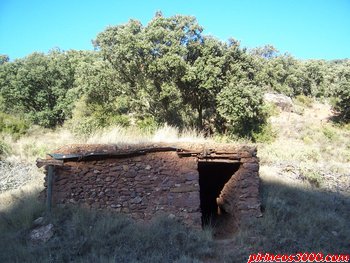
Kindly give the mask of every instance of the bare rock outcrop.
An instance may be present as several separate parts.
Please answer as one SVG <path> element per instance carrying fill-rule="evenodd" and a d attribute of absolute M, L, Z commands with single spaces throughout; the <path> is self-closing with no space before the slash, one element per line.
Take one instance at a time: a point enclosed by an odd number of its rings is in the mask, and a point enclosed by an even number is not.
<path fill-rule="evenodd" d="M 264 100 L 273 104 L 280 108 L 283 111 L 292 112 L 294 106 L 291 98 L 285 95 L 281 94 L 270 93 L 266 93 L 264 96 Z"/>

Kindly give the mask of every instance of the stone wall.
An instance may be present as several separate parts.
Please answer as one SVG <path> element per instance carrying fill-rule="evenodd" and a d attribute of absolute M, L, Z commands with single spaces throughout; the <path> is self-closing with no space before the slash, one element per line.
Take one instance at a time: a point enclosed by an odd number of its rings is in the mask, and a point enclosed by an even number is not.
<path fill-rule="evenodd" d="M 218 206 L 223 208 L 227 213 L 234 215 L 239 222 L 247 218 L 255 216 L 256 218 L 261 216 L 259 192 L 259 161 L 257 157 L 247 156 L 241 159 L 241 164 L 239 170 L 231 178 L 225 185 L 221 192 L 220 196 L 217 198 L 217 202 Z"/>
<path fill-rule="evenodd" d="M 201 226 L 201 207 L 198 162 L 198 155 L 191 154 L 181 158 L 178 153 L 174 152 L 155 152 L 137 156 L 121 158 L 101 158 L 97 160 L 65 160 L 62 166 L 56 166 L 52 186 L 52 200 L 54 204 L 78 204 L 86 207 L 98 209 L 108 209 L 128 214 L 138 220 L 146 220 L 150 219 L 159 213 L 167 214 L 180 219 L 187 224 L 199 227 Z M 259 181 L 258 173 L 259 165 L 255 148 L 242 148 L 234 152 L 239 164 L 239 169 L 226 183 L 217 199 L 217 205 L 235 220 L 240 221 L 247 217 L 260 216 Z M 212 158 L 207 161 L 219 161 Z"/>
<path fill-rule="evenodd" d="M 151 153 L 143 156 L 121 159 L 111 159 L 83 162 L 66 162 L 63 167 L 56 167 L 53 188 L 53 203 L 77 203 L 94 208 L 107 208 L 129 214 L 136 219 L 150 219 L 159 212 L 171 214 L 182 219 L 187 223 L 197 226 L 201 224 L 198 176 L 196 164 L 196 158 L 179 158 L 175 152 L 168 152 L 164 153 Z"/>

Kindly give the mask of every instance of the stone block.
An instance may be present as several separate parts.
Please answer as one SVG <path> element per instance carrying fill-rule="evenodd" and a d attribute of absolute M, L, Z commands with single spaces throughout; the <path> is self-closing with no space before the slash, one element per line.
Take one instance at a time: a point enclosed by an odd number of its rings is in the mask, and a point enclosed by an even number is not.
<path fill-rule="evenodd" d="M 243 164 L 243 168 L 244 168 L 250 171 L 255 172 L 259 171 L 259 164 L 257 163 L 245 163 Z"/>
<path fill-rule="evenodd" d="M 199 188 L 197 186 L 193 185 L 179 185 L 178 187 L 174 187 L 170 189 L 170 192 L 177 193 L 191 192 L 195 191 L 199 191 Z"/>

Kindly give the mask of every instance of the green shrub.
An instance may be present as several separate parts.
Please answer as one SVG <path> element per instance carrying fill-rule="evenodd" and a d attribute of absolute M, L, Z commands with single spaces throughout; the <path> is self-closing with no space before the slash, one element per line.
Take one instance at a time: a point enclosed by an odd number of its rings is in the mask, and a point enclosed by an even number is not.
<path fill-rule="evenodd" d="M 262 89 L 256 85 L 240 83 L 238 84 L 230 83 L 230 85 L 224 88 L 217 96 L 217 109 L 220 115 L 226 120 L 229 125 L 229 130 L 234 133 L 240 136 L 252 138 L 252 133 L 261 130 L 261 126 L 265 124 L 268 116 L 264 104 Z"/>
<path fill-rule="evenodd" d="M 74 118 L 68 121 L 67 124 L 69 128 L 75 135 L 84 136 L 89 136 L 104 128 L 112 126 L 116 126 L 126 127 L 130 126 L 130 121 L 128 116 L 122 115 L 102 115 L 95 113 L 90 116 L 83 117 L 79 118 Z"/>
<path fill-rule="evenodd" d="M 6 133 L 11 135 L 17 139 L 18 138 L 26 133 L 29 128 L 29 122 L 21 118 L 1 112 L 0 113 L 0 132 Z"/>
<path fill-rule="evenodd" d="M 312 144 L 314 142 L 312 138 L 313 137 L 311 137 L 307 135 L 306 135 L 302 137 L 303 142 L 308 145 Z"/>
<path fill-rule="evenodd" d="M 278 116 L 280 113 L 280 111 L 277 105 L 273 103 L 265 103 L 264 105 L 264 109 L 267 115 L 270 116 Z"/>
<path fill-rule="evenodd" d="M 293 113 L 303 116 L 305 112 L 305 107 L 297 104 L 295 104 L 293 108 Z"/>
<path fill-rule="evenodd" d="M 339 137 L 335 130 L 335 129 L 328 127 L 323 127 L 322 131 L 325 137 L 330 140 L 334 140 L 338 138 Z"/>
<path fill-rule="evenodd" d="M 49 151 L 49 149 L 47 145 L 40 145 L 33 142 L 30 142 L 23 145 L 23 149 L 26 157 L 44 158 Z"/>
<path fill-rule="evenodd" d="M 328 103 L 334 108 L 335 108 L 338 101 L 338 99 L 334 96 L 330 96 L 332 97 L 328 98 Z"/>
<path fill-rule="evenodd" d="M 309 169 L 304 169 L 300 172 L 302 172 L 301 177 L 306 180 L 312 185 L 316 187 L 320 187 L 324 180 L 323 179 L 319 172 Z"/>
<path fill-rule="evenodd" d="M 147 117 L 136 121 L 137 126 L 141 131 L 148 132 L 152 133 L 153 132 L 158 128 L 158 124 L 154 118 L 152 117 Z"/>
<path fill-rule="evenodd" d="M 340 120 L 347 123 L 350 122 L 350 81 L 345 81 L 345 80 L 340 83 L 338 88 L 336 92 L 336 96 L 335 107 L 334 107 L 338 112 L 339 110 L 339 116 Z"/>
<path fill-rule="evenodd" d="M 3 156 L 8 155 L 11 151 L 11 149 L 9 145 L 2 140 L 0 138 L 0 160 L 2 155 Z"/>
<path fill-rule="evenodd" d="M 300 106 L 307 107 L 312 107 L 313 103 L 313 99 L 310 97 L 303 95 L 297 95 L 294 100 L 294 103 Z"/>
<path fill-rule="evenodd" d="M 257 131 L 253 131 L 252 134 L 252 138 L 254 142 L 263 143 L 270 143 L 272 142 L 276 139 L 277 135 L 276 129 L 275 131 L 270 123 L 268 123 L 261 126 L 261 128 Z"/>
<path fill-rule="evenodd" d="M 106 118 L 105 122 L 107 126 L 117 126 L 126 127 L 130 126 L 130 120 L 128 116 L 124 115 L 111 115 Z"/>
<path fill-rule="evenodd" d="M 76 102 L 72 118 L 65 123 L 69 130 L 71 130 L 75 135 L 87 137 L 95 133 L 100 130 L 111 126 L 115 126 L 126 127 L 130 126 L 130 120 L 129 116 L 121 113 L 116 109 L 111 106 L 104 106 L 97 104 L 88 104 L 85 97 L 83 97 Z"/>

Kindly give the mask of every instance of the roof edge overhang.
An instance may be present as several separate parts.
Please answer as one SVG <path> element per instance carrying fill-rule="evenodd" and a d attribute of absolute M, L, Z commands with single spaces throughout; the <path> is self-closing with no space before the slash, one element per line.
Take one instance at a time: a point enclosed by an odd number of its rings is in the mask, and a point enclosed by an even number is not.
<path fill-rule="evenodd" d="M 237 148 L 233 148 L 231 144 L 227 144 L 227 150 L 225 150 L 225 145 L 220 144 L 219 149 L 202 147 L 202 148 L 197 147 L 193 150 L 190 150 L 174 146 L 151 146 L 143 148 L 139 148 L 127 149 L 129 148 L 120 149 L 112 148 L 108 144 L 109 150 L 102 150 L 101 146 L 94 149 L 93 147 L 89 150 L 77 152 L 72 151 L 70 152 L 63 148 L 61 153 L 59 149 L 53 153 L 48 154 L 48 159 L 37 159 L 37 166 L 40 167 L 48 165 L 55 165 L 59 166 L 66 162 L 92 161 L 106 159 L 116 159 L 129 158 L 144 155 L 151 153 L 168 152 L 176 152 L 179 158 L 194 157 L 198 159 L 198 162 L 212 162 L 235 163 L 240 162 L 240 159 L 248 155 L 256 157 L 256 147 L 245 146 Z M 79 145 L 78 149 L 83 146 Z M 216 145 L 208 145 L 212 147 Z"/>

